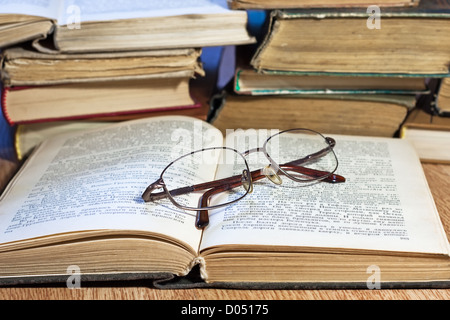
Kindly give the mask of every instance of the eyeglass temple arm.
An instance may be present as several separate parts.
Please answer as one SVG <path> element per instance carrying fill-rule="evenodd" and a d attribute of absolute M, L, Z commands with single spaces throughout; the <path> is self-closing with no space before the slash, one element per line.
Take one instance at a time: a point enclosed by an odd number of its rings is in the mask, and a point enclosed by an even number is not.
<path fill-rule="evenodd" d="M 220 185 L 212 188 L 204 193 L 199 199 L 199 207 L 208 207 L 210 199 L 213 195 L 238 187 L 242 185 L 242 180 L 240 174 L 232 177 L 216 181 L 223 181 Z M 195 224 L 198 229 L 202 229 L 206 227 L 209 223 L 209 217 L 208 210 L 198 210 Z M 251 181 L 257 181 L 267 177 L 261 173 L 261 170 L 256 170 L 251 173 Z M 224 184 L 223 180 L 228 180 Z"/>
<path fill-rule="evenodd" d="M 219 187 L 226 184 L 236 182 L 234 181 L 240 180 L 241 176 L 234 176 L 222 179 L 190 186 L 170 190 L 170 195 L 175 196 L 182 195 L 197 191 Z M 167 193 L 164 191 L 153 193 L 154 190 L 159 189 L 165 187 L 161 179 L 160 179 L 148 186 L 142 195 L 143 201 L 148 202 L 163 199 L 167 197 Z"/>
<path fill-rule="evenodd" d="M 209 202 L 211 197 L 214 195 L 240 186 L 242 183 L 239 176 L 235 176 L 239 178 L 239 181 L 232 183 L 227 183 L 213 188 L 207 191 L 200 197 L 199 202 L 199 207 L 208 207 Z M 196 217 L 195 226 L 199 229 L 204 229 L 209 223 L 209 215 L 208 210 L 198 210 Z"/>
<path fill-rule="evenodd" d="M 242 176 L 234 176 L 228 178 L 222 179 L 200 184 L 176 189 L 170 191 L 172 196 L 176 196 L 198 191 L 219 187 L 225 184 L 232 183 L 240 180 Z M 167 193 L 164 191 L 154 193 L 153 191 L 163 187 L 162 179 L 160 179 L 148 186 L 142 195 L 142 199 L 146 202 L 156 201 L 167 197 Z M 293 165 L 294 162 L 279 166 L 283 169 L 286 169 L 314 177 L 320 177 L 324 176 L 326 172 Z M 332 183 L 336 183 L 345 182 L 345 177 L 335 174 L 331 174 L 321 181 Z M 259 180 L 266 176 L 260 174 L 261 170 L 256 170 L 251 173 L 253 182 Z"/>
<path fill-rule="evenodd" d="M 240 182 L 241 175 L 231 177 L 222 179 L 200 184 L 176 189 L 170 191 L 172 196 L 176 196 L 202 190 L 215 188 L 232 183 Z M 142 195 L 142 199 L 146 202 L 150 202 L 166 198 L 168 194 L 164 191 L 153 193 L 154 189 L 163 188 L 162 179 L 160 179 L 148 186 Z M 303 174 L 314 177 L 320 177 L 325 176 L 326 172 L 294 165 L 292 164 L 298 161 L 294 161 L 280 166 L 280 168 L 285 169 Z M 323 182 L 334 183 L 338 183 L 345 182 L 345 177 L 335 174 L 331 174 L 322 180 Z M 256 181 L 266 177 L 261 172 L 261 170 L 256 170 L 252 172 L 251 171 L 252 181 Z"/>
<path fill-rule="evenodd" d="M 216 180 L 222 182 L 219 186 L 214 187 L 207 191 L 200 197 L 199 202 L 199 207 L 208 207 L 210 199 L 213 195 L 241 186 L 242 184 L 241 176 L 234 176 L 226 179 Z M 296 171 L 296 172 L 313 176 L 319 177 L 323 176 L 325 172 L 317 170 L 310 169 L 302 167 L 283 165 L 282 168 L 286 170 Z M 195 225 L 198 229 L 202 229 L 206 227 L 209 223 L 209 217 L 208 210 L 198 210 L 197 212 Z M 332 174 L 322 181 L 333 183 L 345 182 L 345 178 L 343 176 Z M 251 173 L 252 181 L 258 181 L 267 177 L 262 173 L 262 170 L 256 170 Z M 222 180 L 227 180 L 228 182 L 224 184 Z"/>

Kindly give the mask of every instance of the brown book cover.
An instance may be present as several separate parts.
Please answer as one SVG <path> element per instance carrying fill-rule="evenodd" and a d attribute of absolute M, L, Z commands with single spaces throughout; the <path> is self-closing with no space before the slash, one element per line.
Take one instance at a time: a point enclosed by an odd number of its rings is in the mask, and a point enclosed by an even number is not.
<path fill-rule="evenodd" d="M 341 8 L 346 7 L 367 7 L 371 5 L 374 5 L 382 7 L 398 7 L 417 6 L 421 0 L 383 0 L 375 1 L 353 0 L 342 0 L 338 1 L 336 0 L 322 0 L 318 1 L 312 0 L 284 0 L 280 1 L 260 0 L 228 0 L 230 7 L 234 9 L 267 9 L 265 10 L 277 9 L 312 8 L 325 7 Z"/>
<path fill-rule="evenodd" d="M 434 76 L 438 74 L 448 74 L 450 60 L 448 36 L 450 32 L 450 0 L 423 0 L 418 7 L 406 8 L 382 8 L 379 15 L 368 12 L 366 8 L 359 8 L 288 10 L 278 10 L 272 11 L 270 26 L 265 39 L 259 47 L 251 62 L 252 66 L 259 71 L 277 71 L 313 72 L 385 74 Z M 381 25 L 372 25 L 373 21 L 378 21 Z"/>

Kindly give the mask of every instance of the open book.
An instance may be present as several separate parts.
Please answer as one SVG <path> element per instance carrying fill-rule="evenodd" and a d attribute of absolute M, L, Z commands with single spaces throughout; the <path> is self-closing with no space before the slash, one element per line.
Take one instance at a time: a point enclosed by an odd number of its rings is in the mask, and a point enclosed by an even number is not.
<path fill-rule="evenodd" d="M 161 1 L 157 0 L 147 1 L 118 1 L 96 2 L 81 0 L 52 0 L 38 1 L 24 0 L 19 2 L 11 0 L 2 0 L 0 8 L 0 47 L 11 45 L 28 40 L 36 39 L 35 44 L 38 49 L 46 51 L 47 45 L 43 46 L 39 39 L 50 35 L 56 48 L 62 52 L 126 51 L 149 49 L 212 46 L 251 43 L 255 41 L 246 30 L 247 12 L 229 10 L 225 0 L 207 0 Z"/>
<path fill-rule="evenodd" d="M 346 177 L 346 183 L 332 184 L 323 182 L 287 190 L 264 179 L 254 183 L 254 191 L 235 204 L 210 211 L 210 223 L 203 231 L 194 227 L 195 215 L 178 211 L 169 201 L 144 202 L 140 196 L 147 186 L 158 178 L 170 161 L 189 151 L 206 147 L 229 145 L 244 152 L 246 131 L 234 131 L 224 138 L 220 131 L 205 122 L 188 117 L 168 116 L 129 121 L 47 140 L 36 149 L 4 192 L 0 200 L 0 283 L 8 284 L 67 279 L 69 266 L 77 266 L 82 275 L 94 279 L 185 276 L 198 264 L 202 282 L 211 285 L 246 283 L 271 284 L 361 284 L 365 286 L 372 267 L 377 266 L 384 286 L 391 284 L 443 283 L 446 287 L 450 278 L 449 244 L 417 156 L 407 141 L 399 139 L 334 136 L 336 143 L 335 151 L 340 162 L 336 173 Z M 211 179 L 223 169 L 221 165 L 197 168 L 193 163 L 192 173 Z"/>

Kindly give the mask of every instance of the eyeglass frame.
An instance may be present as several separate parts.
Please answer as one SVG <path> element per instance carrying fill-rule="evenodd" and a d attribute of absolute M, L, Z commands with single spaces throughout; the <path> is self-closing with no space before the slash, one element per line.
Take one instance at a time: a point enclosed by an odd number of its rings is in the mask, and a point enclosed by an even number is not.
<path fill-rule="evenodd" d="M 278 171 L 292 180 L 301 183 L 316 181 L 325 181 L 331 183 L 337 183 L 346 182 L 343 176 L 334 174 L 338 167 L 338 160 L 336 155 L 333 150 L 336 142 L 333 138 L 327 137 L 316 131 L 310 129 L 300 128 L 295 128 L 281 131 L 267 138 L 262 147 L 250 149 L 242 153 L 233 148 L 225 147 L 213 147 L 196 150 L 186 154 L 170 162 L 161 173 L 159 178 L 148 186 L 141 196 L 145 202 L 152 202 L 162 199 L 167 198 L 178 208 L 184 210 L 197 211 L 196 226 L 199 229 L 203 229 L 209 224 L 209 219 L 208 210 L 211 210 L 230 205 L 242 199 L 253 191 L 253 182 L 267 177 L 272 182 L 276 184 L 281 184 L 281 180 L 278 175 Z M 246 168 L 241 176 L 237 175 L 221 179 L 185 187 L 175 189 L 171 191 L 168 190 L 163 178 L 164 173 L 176 162 L 193 154 L 201 152 L 220 149 L 233 151 L 241 156 L 244 162 Z M 266 149 L 267 143 L 273 138 L 281 134 L 296 130 L 300 130 L 320 135 L 328 145 L 323 149 L 299 159 L 280 165 L 276 163 L 268 153 Z M 240 197 L 225 203 L 211 206 L 198 206 L 195 208 L 181 205 L 172 197 L 198 191 L 208 189 L 199 199 L 199 204 L 209 203 L 210 197 L 217 193 L 232 189 L 238 187 L 243 184 L 242 179 L 245 175 L 249 178 L 249 188 L 244 188 L 247 191 Z M 331 151 L 336 161 L 336 166 L 332 172 L 327 172 L 303 167 L 299 165 L 326 155 Z M 264 168 L 251 171 L 245 157 L 252 153 L 262 152 L 271 164 Z M 324 174 L 316 179 L 306 180 L 297 179 L 281 168 L 288 166 L 295 166 L 309 173 L 301 172 L 311 177 L 314 174 Z M 264 173 L 264 169 L 269 169 L 279 179 L 280 183 L 278 183 L 268 176 L 268 172 Z M 163 189 L 163 191 L 152 193 L 157 189 Z"/>

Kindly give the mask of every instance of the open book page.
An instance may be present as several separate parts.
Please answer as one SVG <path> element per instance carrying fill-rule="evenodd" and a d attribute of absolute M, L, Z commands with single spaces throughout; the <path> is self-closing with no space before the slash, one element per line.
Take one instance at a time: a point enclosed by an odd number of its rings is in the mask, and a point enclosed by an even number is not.
<path fill-rule="evenodd" d="M 194 118 L 169 116 L 125 122 L 73 135 L 48 140 L 38 149 L 2 196 L 0 203 L 0 242 L 4 243 L 54 234 L 84 230 L 136 230 L 153 232 L 166 235 L 186 243 L 196 251 L 202 234 L 194 226 L 194 216 L 179 212 L 168 200 L 162 200 L 157 203 L 145 203 L 141 198 L 142 193 L 148 185 L 158 179 L 162 171 L 171 161 L 200 144 L 205 147 L 217 145 L 217 141 L 224 142 L 221 133 L 208 124 Z M 207 167 L 197 168 L 198 164 L 192 163 L 191 171 L 203 175 L 204 179 L 211 180 L 215 172 L 215 164 L 208 172 Z M 215 134 L 215 139 L 203 140 L 203 134 L 206 130 L 210 136 Z"/>
<path fill-rule="evenodd" d="M 58 14 L 60 7 L 60 1 L 56 0 L 24 0 L 20 1 L 12 0 L 0 0 L 0 14 L 20 14 L 34 16 L 39 16 L 47 18 L 57 20 Z"/>
<path fill-rule="evenodd" d="M 203 14 L 224 13 L 229 11 L 227 5 L 226 0 L 186 0 L 182 1 L 176 0 L 171 0 L 123 1 L 119 0 L 101 1 L 73 0 L 66 0 L 64 3 L 64 9 L 60 14 L 58 21 L 59 25 L 65 25 L 71 18 L 72 14 L 79 13 L 80 21 L 101 21 L 121 19 L 142 18 L 153 17 L 172 16 L 190 14 Z"/>
<path fill-rule="evenodd" d="M 337 173 L 348 179 L 344 183 L 332 184 L 323 182 L 298 188 L 283 188 L 264 179 L 254 184 L 254 192 L 232 206 L 210 213 L 210 224 L 204 234 L 201 249 L 226 244 L 242 244 L 276 246 L 322 247 L 335 252 L 340 249 L 354 249 L 449 254 L 448 242 L 420 163 L 412 147 L 405 140 L 368 137 L 333 136 L 337 142 L 335 149 L 339 162 Z M 232 135 L 227 138 L 227 144 L 235 141 Z M 302 147 L 293 143 L 292 148 Z"/>

